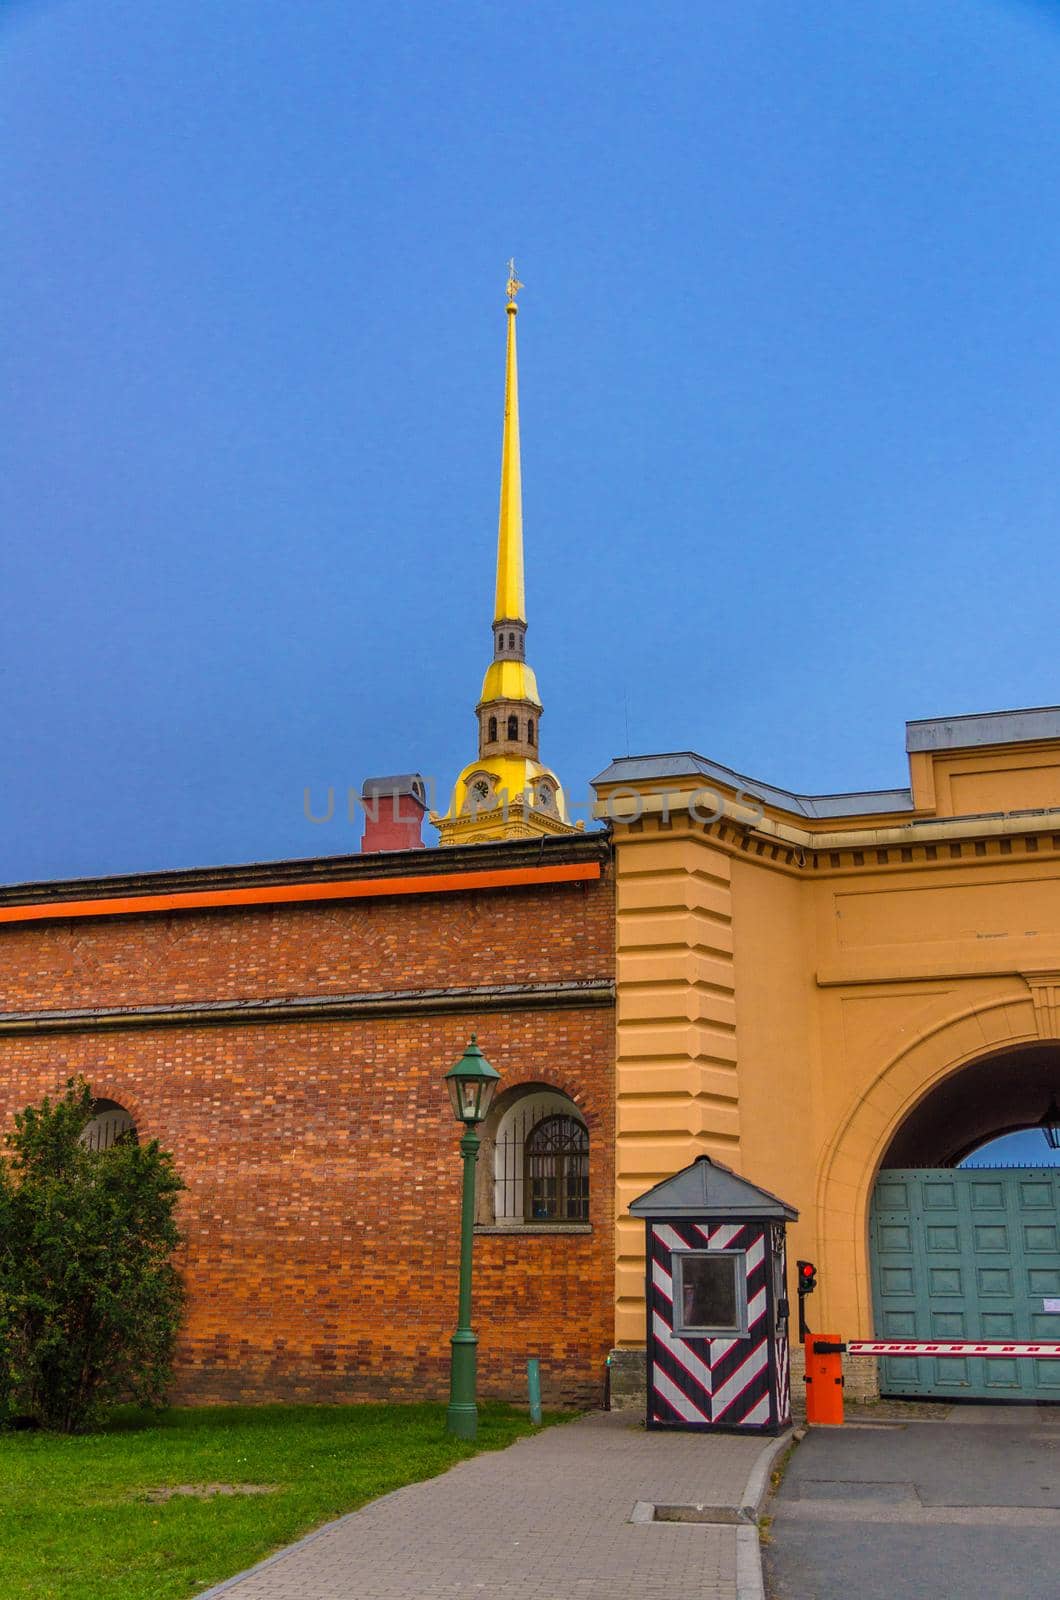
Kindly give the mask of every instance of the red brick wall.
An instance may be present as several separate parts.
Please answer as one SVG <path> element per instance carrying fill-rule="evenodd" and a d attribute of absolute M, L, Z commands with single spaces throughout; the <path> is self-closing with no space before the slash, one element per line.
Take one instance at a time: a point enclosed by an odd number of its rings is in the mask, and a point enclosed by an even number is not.
<path fill-rule="evenodd" d="M 5 925 L 0 932 L 0 974 L 3 1010 L 42 1007 L 66 1008 L 341 993 L 614 976 L 612 888 L 607 879 L 594 883 L 300 905 Z"/>
<path fill-rule="evenodd" d="M 82 1072 L 99 1096 L 117 1100 L 134 1114 L 141 1137 L 158 1137 L 173 1153 L 188 1188 L 182 1206 L 189 1308 L 180 1348 L 177 1397 L 184 1400 L 340 1399 L 444 1394 L 456 1300 L 460 1173 L 458 1134 L 441 1077 L 474 1029 L 507 1088 L 522 1082 L 549 1082 L 574 1097 L 590 1126 L 591 1235 L 477 1237 L 475 1312 L 482 1393 L 519 1397 L 525 1393 L 525 1358 L 540 1356 L 546 1403 L 598 1399 L 612 1337 L 613 1183 L 613 1011 L 599 1008 L 135 1030 L 0 1038 L 0 1115 L 7 1126 L 14 1110 Z M 3 1011 L 612 977 L 613 891 L 606 875 L 602 883 L 320 906 L 48 924 L 0 931 Z"/>

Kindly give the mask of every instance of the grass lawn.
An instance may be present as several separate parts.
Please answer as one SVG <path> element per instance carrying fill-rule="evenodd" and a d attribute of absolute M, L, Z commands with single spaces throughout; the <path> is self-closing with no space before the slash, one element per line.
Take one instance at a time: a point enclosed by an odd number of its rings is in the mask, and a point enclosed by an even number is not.
<path fill-rule="evenodd" d="M 103 1432 L 69 1438 L 26 1433 L 0 1435 L 0 1596 L 29 1600 L 182 1600 L 236 1572 L 321 1523 L 401 1485 L 432 1476 L 483 1449 L 498 1449 L 533 1431 L 526 1414 L 501 1405 L 482 1405 L 477 1446 L 446 1439 L 441 1404 L 174 1409 L 159 1413 L 121 1412 Z M 147 1494 L 168 1485 L 258 1484 L 275 1486 L 275 1493 L 199 1499 L 177 1496 L 155 1503 Z"/>

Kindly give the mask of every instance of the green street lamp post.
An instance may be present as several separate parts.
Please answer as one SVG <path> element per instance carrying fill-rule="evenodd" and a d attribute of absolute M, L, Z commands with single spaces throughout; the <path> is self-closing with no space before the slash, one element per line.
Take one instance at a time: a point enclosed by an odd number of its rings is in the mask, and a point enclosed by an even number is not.
<path fill-rule="evenodd" d="M 451 1383 L 446 1425 L 448 1435 L 473 1441 L 477 1433 L 476 1381 L 477 1337 L 471 1329 L 472 1264 L 476 1166 L 480 1142 L 476 1127 L 488 1114 L 500 1076 L 483 1055 L 474 1033 L 462 1057 L 446 1072 L 446 1082 L 455 1115 L 465 1130 L 460 1142 L 463 1170 L 458 1324 L 451 1341 Z"/>

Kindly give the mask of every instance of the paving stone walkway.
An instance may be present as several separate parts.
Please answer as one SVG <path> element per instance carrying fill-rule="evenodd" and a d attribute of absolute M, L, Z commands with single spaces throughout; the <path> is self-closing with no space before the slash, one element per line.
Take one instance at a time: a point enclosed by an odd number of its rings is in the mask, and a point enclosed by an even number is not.
<path fill-rule="evenodd" d="M 738 1600 L 736 1526 L 630 1522 L 636 1502 L 740 1507 L 745 1501 L 749 1476 L 770 1441 L 750 1436 L 649 1433 L 628 1413 L 601 1414 L 549 1428 L 498 1453 L 483 1454 L 437 1478 L 403 1488 L 330 1525 L 250 1571 L 208 1592 L 225 1600 L 643 1600 L 688 1595 L 700 1600 Z"/>

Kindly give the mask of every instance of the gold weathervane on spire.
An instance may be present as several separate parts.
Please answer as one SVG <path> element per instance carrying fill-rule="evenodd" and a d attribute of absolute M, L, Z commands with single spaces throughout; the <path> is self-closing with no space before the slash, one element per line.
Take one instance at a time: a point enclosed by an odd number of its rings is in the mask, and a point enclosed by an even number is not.
<path fill-rule="evenodd" d="M 514 306 L 516 302 L 516 296 L 519 290 L 524 286 L 516 277 L 514 258 L 511 258 L 508 264 L 508 280 L 506 286 L 509 306 Z"/>

